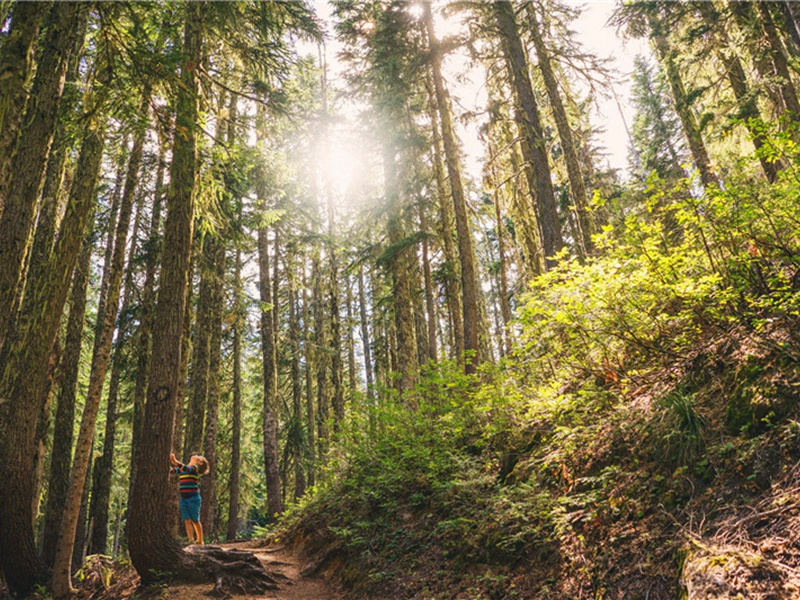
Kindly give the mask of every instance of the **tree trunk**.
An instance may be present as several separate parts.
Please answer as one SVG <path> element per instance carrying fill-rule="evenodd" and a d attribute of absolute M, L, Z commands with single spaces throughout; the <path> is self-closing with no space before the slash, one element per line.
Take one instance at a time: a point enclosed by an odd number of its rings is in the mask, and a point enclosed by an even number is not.
<path fill-rule="evenodd" d="M 44 564 L 51 568 L 53 564 L 61 519 L 67 491 L 71 464 L 75 406 L 85 315 L 91 256 L 93 246 L 89 235 L 85 240 L 73 275 L 69 316 L 62 360 L 61 390 L 59 394 L 54 427 L 48 490 L 42 546 Z"/>
<path fill-rule="evenodd" d="M 78 570 L 82 565 L 87 549 L 87 519 L 89 500 L 90 476 L 92 465 L 90 464 L 83 482 L 82 492 L 80 502 L 80 509 L 78 515 L 73 552 L 71 561 L 73 572 Z"/>
<path fill-rule="evenodd" d="M 46 268 L 54 245 L 58 226 L 58 215 L 62 206 L 63 195 L 62 190 L 67 153 L 72 149 L 71 131 L 77 116 L 75 111 L 79 98 L 79 86 L 73 84 L 78 80 L 81 52 L 84 41 L 87 19 L 82 19 L 80 24 L 82 28 L 75 36 L 75 44 L 71 52 L 64 90 L 59 106 L 59 112 L 56 123 L 56 128 L 45 171 L 40 205 L 29 262 L 28 272 L 25 285 L 29 289 L 37 289 L 48 275 Z"/>
<path fill-rule="evenodd" d="M 353 302 L 352 291 L 352 282 L 348 276 L 345 286 L 346 296 L 345 300 L 347 321 L 346 327 L 348 362 L 348 382 L 350 390 L 350 398 L 358 391 L 358 383 L 355 362 L 355 350 L 353 338 L 354 320 L 352 306 Z"/>
<path fill-rule="evenodd" d="M 537 20 L 534 5 L 528 5 L 530 9 L 530 31 L 538 60 L 538 66 L 544 82 L 563 152 L 579 231 L 575 242 L 581 255 L 590 255 L 593 251 L 591 236 L 595 233 L 594 224 L 587 208 L 587 193 L 583 175 L 581 171 L 575 142 L 572 131 L 562 99 L 556 76 L 552 67 L 550 53 L 545 44 L 542 34 L 542 29 Z"/>
<path fill-rule="evenodd" d="M 327 337 L 328 328 L 325 321 L 322 276 L 319 253 L 319 249 L 316 247 L 312 261 L 312 281 L 313 289 L 312 294 L 313 302 L 314 324 L 315 361 L 317 385 L 317 404 L 314 412 L 316 416 L 317 440 L 317 457 L 323 457 L 327 451 L 327 445 L 329 437 L 328 428 L 329 409 L 328 370 L 329 361 L 326 350 L 328 344 Z"/>
<path fill-rule="evenodd" d="M 564 246 L 556 202 L 552 186 L 551 176 L 538 106 L 533 90 L 529 74 L 525 50 L 521 42 L 512 4 L 505 2 L 493 2 L 496 21 L 502 35 L 502 44 L 515 98 L 515 119 L 520 129 L 522 150 L 526 165 L 525 171 L 529 184 L 529 188 L 535 198 L 534 205 L 541 234 L 545 263 L 547 270 L 555 265 L 554 257 Z"/>
<path fill-rule="evenodd" d="M 441 71 L 442 54 L 435 35 L 430 3 L 425 3 L 424 12 L 429 41 L 434 88 L 442 131 L 442 136 L 451 195 L 453 200 L 461 270 L 461 283 L 463 298 L 463 321 L 465 361 L 465 372 L 468 374 L 476 372 L 478 361 L 478 330 L 479 324 L 478 285 L 472 236 L 470 230 L 466 199 L 462 184 L 456 139 L 452 128 L 449 103 Z"/>
<path fill-rule="evenodd" d="M 374 398 L 374 392 L 373 371 L 370 340 L 367 316 L 367 308 L 365 291 L 364 286 L 363 267 L 359 267 L 358 276 L 359 305 L 360 323 L 360 327 L 363 351 L 366 382 L 366 393 L 367 399 L 371 402 Z"/>
<path fill-rule="evenodd" d="M 243 305 L 243 290 L 241 274 L 242 266 L 241 249 L 237 246 L 235 256 L 233 295 L 233 321 L 232 325 L 233 333 L 233 395 L 232 420 L 231 463 L 229 485 L 229 506 L 227 528 L 227 537 L 229 541 L 236 538 L 238 527 L 240 474 L 241 460 L 242 406 L 242 337 L 244 330 L 245 309 Z M 242 222 L 240 213 L 238 221 Z"/>
<path fill-rule="evenodd" d="M 61 350 L 60 338 L 57 336 L 50 354 L 48 362 L 49 367 L 46 380 L 39 403 L 41 408 L 37 422 L 35 436 L 35 443 L 34 466 L 32 474 L 34 481 L 34 494 L 31 507 L 34 518 L 38 516 L 42 489 L 45 460 L 47 452 L 47 440 L 52 414 L 50 399 L 50 395 L 60 360 Z"/>
<path fill-rule="evenodd" d="M 714 40 L 717 55 L 720 61 L 725 67 L 726 72 L 739 108 L 739 117 L 743 120 L 757 151 L 762 147 L 765 141 L 764 135 L 750 119 L 761 120 L 761 115 L 754 96 L 749 88 L 745 72 L 740 60 L 731 44 L 724 27 L 720 26 L 721 16 L 712 3 L 700 2 L 697 6 L 706 23 L 718 32 Z M 763 156 L 759 156 L 760 163 L 765 174 L 770 182 L 774 182 L 777 176 L 778 164 L 774 162 L 769 162 Z"/>
<path fill-rule="evenodd" d="M 18 325 L 0 349 L 0 397 L 10 398 L 9 402 L 0 405 L 0 454 L 5 458 L 0 465 L 0 539 L 5 540 L 0 547 L 0 562 L 10 588 L 19 594 L 28 591 L 41 574 L 41 566 L 34 550 L 31 509 L 33 440 L 35 424 L 28 415 L 40 413 L 36 405 L 47 379 L 48 357 L 57 333 L 73 270 L 94 202 L 94 193 L 99 174 L 104 138 L 104 124 L 92 99 L 87 97 L 88 118 L 77 169 L 66 211 L 48 269 L 50 276 L 39 289 L 31 290 L 25 296 Z"/>
<path fill-rule="evenodd" d="M 128 236 L 135 195 L 138 183 L 143 151 L 144 131 L 139 131 L 137 135 L 130 155 L 121 202 L 107 286 L 104 310 L 99 309 L 89 385 L 76 446 L 67 497 L 61 525 L 53 572 L 53 591 L 56 598 L 68 598 L 71 589 L 70 570 L 74 538 L 84 481 L 89 465 L 95 425 L 110 357 L 111 348 L 118 310 Z M 149 93 L 145 93 L 141 109 L 146 115 L 149 104 Z"/>
<path fill-rule="evenodd" d="M 439 207 L 439 233 L 445 260 L 443 267 L 445 273 L 444 282 L 445 294 L 453 341 L 451 348 L 452 354 L 459 361 L 463 361 L 464 340 L 459 261 L 453 242 L 453 212 L 452 205 L 448 198 L 449 192 L 443 170 L 442 161 L 441 139 L 438 115 L 435 104 L 435 95 L 431 76 L 425 80 L 428 89 L 430 113 L 432 129 L 432 160 L 437 192 L 437 199 Z"/>
<path fill-rule="evenodd" d="M 396 149 L 391 142 L 385 142 L 383 152 L 383 161 L 386 202 L 389 207 L 388 224 L 387 224 L 389 243 L 392 247 L 389 268 L 392 279 L 394 320 L 397 331 L 397 369 L 399 377 L 397 383 L 398 390 L 403 394 L 412 390 L 417 383 L 418 361 L 414 305 L 413 274 L 413 257 L 410 246 L 401 247 L 405 234 L 402 218 L 402 208 L 397 170 Z"/>
<path fill-rule="evenodd" d="M 129 487 L 129 499 L 133 494 L 133 484 L 135 480 L 136 464 L 132 459 L 136 454 L 136 444 L 141 439 L 150 364 L 153 317 L 152 308 L 155 302 L 155 288 L 156 274 L 161 251 L 161 216 L 163 196 L 163 184 L 168 135 L 163 134 L 159 151 L 152 213 L 146 246 L 148 250 L 145 262 L 145 276 L 140 305 L 139 324 L 136 333 L 136 372 L 134 388 Z"/>
<path fill-rule="evenodd" d="M 219 418 L 219 410 L 222 328 L 224 305 L 225 250 L 221 237 L 215 237 L 213 245 L 212 267 L 212 306 L 210 322 L 209 384 L 206 411 L 206 418 L 203 443 L 203 453 L 212 467 L 217 465 L 217 437 Z M 202 500 L 201 519 L 205 536 L 213 540 L 216 535 L 216 517 L 217 507 L 216 484 L 216 469 L 212 468 L 201 480 Z"/>
<path fill-rule="evenodd" d="M 495 227 L 498 244 L 498 255 L 499 266 L 498 270 L 499 282 L 499 300 L 502 319 L 502 332 L 501 355 L 509 355 L 511 351 L 511 332 L 509 328 L 512 320 L 508 282 L 504 227 L 501 210 L 500 190 L 497 184 L 496 166 L 495 162 L 496 158 L 493 154 L 492 144 L 489 144 L 489 157 L 491 165 L 491 177 L 490 184 L 493 194 L 495 213 Z"/>
<path fill-rule="evenodd" d="M 339 283 L 338 264 L 334 239 L 334 226 L 333 199 L 329 192 L 329 246 L 328 244 L 330 276 L 329 286 L 330 322 L 331 331 L 330 340 L 332 396 L 331 403 L 333 411 L 333 429 L 334 435 L 340 431 L 345 412 L 344 400 L 343 367 L 341 343 L 341 327 L 339 309 Z"/>
<path fill-rule="evenodd" d="M 45 168 L 55 129 L 56 119 L 71 49 L 75 46 L 74 35 L 80 28 L 80 20 L 88 15 L 84 5 L 78 2 L 59 2 L 54 5 L 45 37 L 43 51 L 31 92 L 34 101 L 28 103 L 23 126 L 11 164 L 4 208 L 0 220 L 0 344 L 7 335 L 19 303 L 25 258 L 31 236 Z"/>
<path fill-rule="evenodd" d="M 770 2 L 756 2 L 755 5 L 760 15 L 765 38 L 768 45 L 768 53 L 774 69 L 773 74 L 779 82 L 778 85 L 785 109 L 790 113 L 792 120 L 797 121 L 800 117 L 800 102 L 793 84 L 787 60 L 784 52 L 784 48 L 770 11 Z"/>
<path fill-rule="evenodd" d="M 302 497 L 306 490 L 306 484 L 304 466 L 304 454 L 306 447 L 306 439 L 302 435 L 304 427 L 302 405 L 303 392 L 302 387 L 300 365 L 300 349 L 299 345 L 300 335 L 299 313 L 297 305 L 298 301 L 294 272 L 296 271 L 293 265 L 287 262 L 286 267 L 288 290 L 289 314 L 289 341 L 291 349 L 291 369 L 290 374 L 292 393 L 292 417 L 298 436 L 294 459 L 295 473 L 295 486 L 294 495 L 295 499 Z"/>
<path fill-rule="evenodd" d="M 210 233 L 205 236 L 200 264 L 201 277 L 193 342 L 191 381 L 191 396 L 189 397 L 185 413 L 186 431 L 183 447 L 183 454 L 187 460 L 190 455 L 201 451 L 203 440 L 203 433 L 209 386 L 209 374 L 211 343 L 211 328 L 214 290 L 213 257 L 215 250 L 215 243 Z"/>
<path fill-rule="evenodd" d="M 270 311 L 274 309 L 270 276 L 270 260 L 266 227 L 258 229 L 258 245 L 260 284 L 260 299 L 262 303 L 261 316 L 261 328 L 263 371 L 263 382 L 264 386 L 262 424 L 264 459 L 267 488 L 268 512 L 270 519 L 283 512 L 278 459 L 279 454 L 278 441 L 277 398 L 277 374 L 274 320 Z"/>
<path fill-rule="evenodd" d="M 692 111 L 679 68 L 675 60 L 675 53 L 670 47 L 661 22 L 656 16 L 651 14 L 649 18 L 653 41 L 660 61 L 664 68 L 673 97 L 676 110 L 681 122 L 695 165 L 698 170 L 702 184 L 706 186 L 717 183 L 705 145 L 696 119 Z"/>
<path fill-rule="evenodd" d="M 198 165 L 196 137 L 199 91 L 195 71 L 201 60 L 204 2 L 186 4 L 187 15 L 184 33 L 183 64 L 176 100 L 176 121 L 167 205 L 162 264 L 152 337 L 152 355 L 144 420 L 134 459 L 137 465 L 134 487 L 136 491 L 130 500 L 128 527 L 129 550 L 132 563 L 146 585 L 154 580 L 160 572 L 170 572 L 179 577 L 195 580 L 201 576 L 194 567 L 197 562 L 185 554 L 171 533 L 175 515 L 167 514 L 163 508 L 175 491 L 170 489 L 166 460 L 173 448 L 172 439 L 177 407 L 186 298 L 193 236 L 194 188 Z"/>
<path fill-rule="evenodd" d="M 311 326 L 311 312 L 309 308 L 309 301 L 307 293 L 309 288 L 306 275 L 306 259 L 304 255 L 302 269 L 303 309 L 303 340 L 306 365 L 305 366 L 306 425 L 307 445 L 307 482 L 309 486 L 314 486 L 316 478 L 315 473 L 316 463 L 316 420 L 313 389 L 313 373 L 315 352 L 312 347 Z"/>
<path fill-rule="evenodd" d="M 430 265 L 429 252 L 427 214 L 426 216 L 427 207 L 421 204 L 419 205 L 420 221 L 420 228 L 423 234 L 422 245 L 422 259 L 424 290 L 427 324 L 428 344 L 427 353 L 431 361 L 437 361 L 438 357 L 437 340 L 437 326 L 436 309 Z"/>
<path fill-rule="evenodd" d="M 26 108 L 28 84 L 34 68 L 34 49 L 42 23 L 53 2 L 15 2 L 10 15 L 11 26 L 3 41 L 0 58 L 0 217 L 4 211 L 4 203 L 12 160 Z"/>
<path fill-rule="evenodd" d="M 91 495 L 90 520 L 92 527 L 89 538 L 90 554 L 106 554 L 108 530 L 110 499 L 115 447 L 116 424 L 118 415 L 117 408 L 119 389 L 124 359 L 123 354 L 129 338 L 129 314 L 134 288 L 133 272 L 137 246 L 136 242 L 142 214 L 142 203 L 143 195 L 140 194 L 137 203 L 137 211 L 132 233 L 125 277 L 125 290 L 119 316 L 117 335 L 111 360 L 112 368 L 107 403 L 105 428 L 102 455 L 95 463 Z"/>

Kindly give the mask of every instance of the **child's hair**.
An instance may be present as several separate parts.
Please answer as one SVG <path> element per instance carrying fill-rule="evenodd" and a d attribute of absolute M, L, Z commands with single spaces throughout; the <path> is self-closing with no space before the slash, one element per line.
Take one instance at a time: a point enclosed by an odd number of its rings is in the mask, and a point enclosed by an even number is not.
<path fill-rule="evenodd" d="M 199 475 L 205 475 L 209 470 L 209 462 L 204 456 L 200 455 L 196 455 L 198 460 L 198 464 L 197 469 Z"/>

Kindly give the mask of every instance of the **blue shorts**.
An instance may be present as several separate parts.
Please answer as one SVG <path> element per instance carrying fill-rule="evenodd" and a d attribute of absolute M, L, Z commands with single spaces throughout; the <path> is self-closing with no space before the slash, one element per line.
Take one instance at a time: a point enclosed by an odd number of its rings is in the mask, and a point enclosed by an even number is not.
<path fill-rule="evenodd" d="M 201 496 L 197 493 L 196 495 L 187 497 L 182 496 L 180 498 L 181 521 L 189 520 L 196 521 L 196 522 L 200 521 Z"/>

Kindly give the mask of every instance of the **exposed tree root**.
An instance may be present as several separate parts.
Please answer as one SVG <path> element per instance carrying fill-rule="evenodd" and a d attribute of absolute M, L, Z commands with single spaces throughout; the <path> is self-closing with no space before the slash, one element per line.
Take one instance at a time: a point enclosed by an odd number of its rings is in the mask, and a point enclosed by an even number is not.
<path fill-rule="evenodd" d="M 195 565 L 208 574 L 210 579 L 214 581 L 215 585 L 209 595 L 216 597 L 228 597 L 232 594 L 261 594 L 269 590 L 278 590 L 278 583 L 289 583 L 289 579 L 281 573 L 275 572 L 267 572 L 259 561 L 252 553 L 237 549 L 226 549 L 216 546 L 193 546 L 186 549 L 187 553 L 199 559 Z"/>

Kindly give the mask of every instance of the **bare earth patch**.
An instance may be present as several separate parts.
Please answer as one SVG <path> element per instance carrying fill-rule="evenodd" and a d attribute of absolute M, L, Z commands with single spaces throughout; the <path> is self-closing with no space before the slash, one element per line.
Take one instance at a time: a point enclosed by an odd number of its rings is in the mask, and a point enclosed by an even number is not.
<path fill-rule="evenodd" d="M 256 547 L 256 542 L 238 542 L 220 545 L 225 549 L 235 549 L 253 554 L 263 565 L 267 572 L 277 583 L 277 589 L 267 591 L 261 595 L 245 594 L 232 597 L 243 600 L 338 600 L 342 597 L 330 588 L 323 576 L 309 576 L 302 573 L 303 565 L 291 548 L 282 546 Z M 213 583 L 198 585 L 174 585 L 164 588 L 141 590 L 138 585 L 138 577 L 132 572 L 114 576 L 110 586 L 104 589 L 102 583 L 97 581 L 93 589 L 82 589 L 78 596 L 83 600 L 132 600 L 150 598 L 181 600 L 208 600 L 214 588 Z"/>

